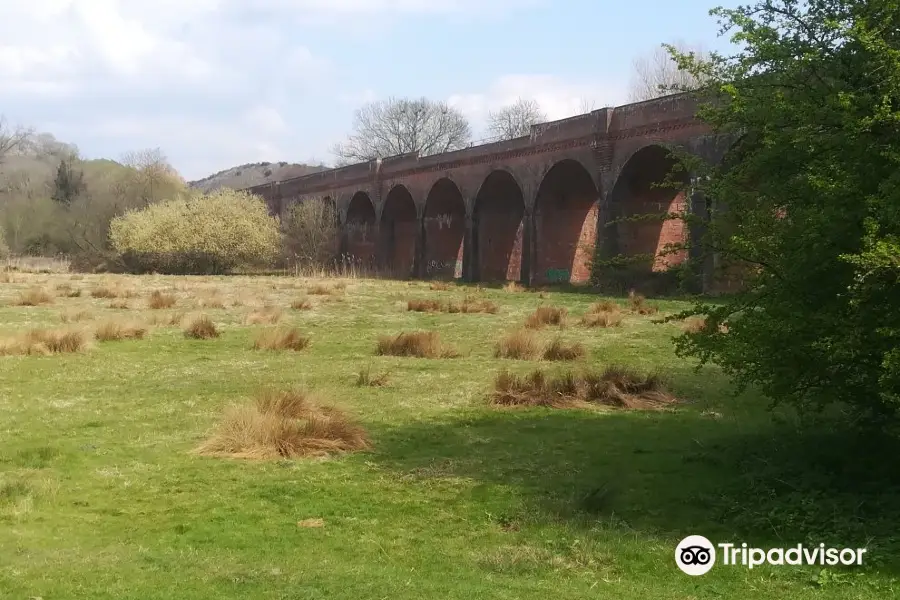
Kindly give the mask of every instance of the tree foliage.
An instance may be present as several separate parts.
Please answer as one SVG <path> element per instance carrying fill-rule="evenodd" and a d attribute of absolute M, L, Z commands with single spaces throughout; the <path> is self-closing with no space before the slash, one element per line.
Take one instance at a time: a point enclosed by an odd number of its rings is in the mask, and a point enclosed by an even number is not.
<path fill-rule="evenodd" d="M 336 257 L 340 233 L 338 220 L 334 205 L 327 199 L 312 198 L 293 204 L 282 219 L 282 229 L 284 237 L 284 248 L 288 262 L 304 267 L 324 267 Z"/>
<path fill-rule="evenodd" d="M 889 421 L 900 409 L 900 1 L 849 2 L 845 0 L 764 0 L 752 6 L 713 11 L 743 49 L 731 56 L 714 55 L 705 62 L 671 49 L 681 66 L 709 83 L 702 90 L 706 101 L 700 115 L 718 131 L 738 140 L 723 163 L 704 170 L 698 163 L 692 167 L 709 178 L 698 180 L 698 189 L 719 204 L 701 241 L 704 252 L 717 252 L 723 261 L 745 265 L 746 290 L 718 305 L 699 303 L 694 311 L 710 315 L 705 330 L 678 339 L 678 352 L 721 365 L 740 385 L 757 384 L 775 401 L 791 401 L 806 409 L 833 403 L 854 408 L 855 417 Z"/>
<path fill-rule="evenodd" d="M 195 194 L 191 196 L 152 204 L 142 209 L 131 210 L 113 219 L 110 225 L 110 238 L 112 246 L 129 269 L 138 272 L 152 272 L 182 274 L 225 273 L 239 266 L 270 265 L 279 251 L 281 242 L 278 219 L 270 216 L 263 200 L 245 192 L 222 189 L 209 194 Z"/>
<path fill-rule="evenodd" d="M 352 133 L 343 144 L 338 145 L 333 151 L 341 164 L 360 162 L 415 152 L 422 156 L 436 154 L 466 147 L 471 140 L 471 130 L 467 119 L 457 110 L 445 103 L 425 99 L 392 98 L 387 100 L 369 103 L 356 111 Z"/>
<path fill-rule="evenodd" d="M 489 113 L 488 122 L 488 129 L 491 135 L 501 140 L 507 140 L 530 135 L 532 126 L 546 121 L 547 117 L 536 101 L 531 99 L 519 98 L 516 102 L 497 111 Z"/>

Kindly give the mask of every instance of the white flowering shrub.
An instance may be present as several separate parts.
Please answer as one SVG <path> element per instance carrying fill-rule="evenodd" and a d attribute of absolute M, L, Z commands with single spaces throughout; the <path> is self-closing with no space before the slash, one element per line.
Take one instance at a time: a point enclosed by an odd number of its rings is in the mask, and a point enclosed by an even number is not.
<path fill-rule="evenodd" d="M 239 266 L 269 266 L 279 254 L 281 243 L 278 218 L 270 216 L 263 200 L 246 192 L 224 189 L 206 194 L 196 194 L 186 198 L 167 201 L 151 205 L 139 210 L 133 210 L 113 219 L 110 225 L 110 243 L 128 269 L 137 272 L 153 272 L 175 274 L 210 274 L 225 273 Z"/>

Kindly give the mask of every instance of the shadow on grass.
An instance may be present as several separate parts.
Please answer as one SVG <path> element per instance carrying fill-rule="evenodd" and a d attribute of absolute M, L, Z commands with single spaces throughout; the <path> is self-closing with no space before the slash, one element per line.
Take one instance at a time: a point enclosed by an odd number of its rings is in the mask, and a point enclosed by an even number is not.
<path fill-rule="evenodd" d="M 868 547 L 867 568 L 895 574 L 900 571 L 900 473 L 894 464 L 900 447 L 896 440 L 844 432 L 801 432 L 760 419 L 750 424 L 685 409 L 675 413 L 596 413 L 548 410 L 498 411 L 460 420 L 418 423 L 382 433 L 376 459 L 385 467 L 414 478 L 467 477 L 487 488 L 481 495 L 490 495 L 491 485 L 514 488 L 524 504 L 500 518 L 511 523 L 567 522 L 576 527 L 589 527 L 601 520 L 676 541 L 690 534 L 701 534 L 715 541 L 745 542 L 758 547 L 813 546 Z"/>

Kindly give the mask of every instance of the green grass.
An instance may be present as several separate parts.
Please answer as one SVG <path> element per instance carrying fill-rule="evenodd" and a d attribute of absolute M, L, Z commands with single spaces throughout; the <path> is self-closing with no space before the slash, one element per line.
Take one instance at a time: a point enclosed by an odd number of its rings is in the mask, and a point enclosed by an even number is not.
<path fill-rule="evenodd" d="M 723 375 L 675 357 L 669 339 L 680 332 L 677 324 L 653 324 L 653 317 L 626 316 L 621 329 L 585 329 L 576 322 L 596 297 L 577 292 L 511 293 L 489 288 L 482 293 L 500 306 L 499 314 L 424 314 L 405 311 L 406 298 L 461 299 L 464 290 L 430 291 L 425 283 L 350 281 L 341 302 L 315 297 L 312 311 L 286 310 L 303 291 L 304 282 L 284 278 L 123 278 L 143 294 L 163 288 L 179 297 L 175 309 L 195 314 L 198 291 L 217 288 L 228 309 L 203 309 L 223 332 L 217 340 L 186 340 L 179 327 L 156 327 L 143 339 L 96 345 L 83 354 L 0 359 L 0 598 L 184 599 L 209 598 L 459 598 L 614 598 L 618 599 L 811 598 L 892 598 L 898 588 L 900 488 L 894 443 L 870 436 L 853 439 L 804 425 L 786 413 L 767 414 L 764 401 L 750 393 L 734 398 Z M 491 409 L 485 402 L 494 376 L 503 366 L 523 373 L 539 364 L 554 372 L 573 365 L 493 359 L 493 343 L 541 304 L 565 305 L 570 314 L 568 329 L 548 327 L 537 335 L 583 342 L 589 355 L 574 365 L 601 367 L 611 362 L 667 371 L 683 404 L 675 411 L 642 413 Z M 248 462 L 190 456 L 226 407 L 265 386 L 307 385 L 345 409 L 370 431 L 375 450 L 326 460 Z M 864 569 L 795 567 L 715 568 L 709 575 L 691 579 L 674 566 L 674 546 L 689 533 L 765 547 L 822 543 L 870 548 Z M 97 321 L 110 316 L 151 319 L 142 296 L 131 303 L 142 310 L 114 310 L 87 292 L 102 278 L 92 275 L 70 283 L 86 289 L 80 298 L 57 298 L 54 306 L 12 307 L 11 300 L 30 285 L 68 281 L 67 275 L 43 275 L 5 285 L 0 292 L 0 334 L 56 324 L 65 309 L 90 308 Z M 242 326 L 252 301 L 286 308 L 281 324 L 298 326 L 312 343 L 302 352 L 253 352 L 252 341 L 263 326 Z M 462 353 L 455 359 L 404 359 L 374 356 L 377 335 L 432 328 Z M 386 387 L 357 387 L 357 374 L 364 367 L 392 373 Z M 323 518 L 323 528 L 298 528 L 299 520 Z M 659 302 L 663 315 L 683 308 L 684 303 Z"/>

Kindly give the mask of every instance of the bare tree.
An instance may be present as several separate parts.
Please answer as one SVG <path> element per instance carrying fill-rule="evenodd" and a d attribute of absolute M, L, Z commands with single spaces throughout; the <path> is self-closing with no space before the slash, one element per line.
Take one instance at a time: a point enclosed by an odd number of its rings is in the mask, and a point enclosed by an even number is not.
<path fill-rule="evenodd" d="M 391 99 L 370 103 L 357 110 L 354 122 L 353 132 L 344 143 L 335 147 L 334 152 L 340 164 L 359 162 L 413 152 L 425 156 L 463 148 L 467 145 L 471 137 L 471 130 L 467 119 L 457 110 L 442 102 L 431 101 L 425 98 L 415 99 Z"/>
<path fill-rule="evenodd" d="M 490 112 L 488 119 L 488 129 L 492 136 L 503 140 L 507 140 L 529 135 L 532 126 L 547 121 L 547 116 L 542 111 L 539 104 L 535 100 L 519 98 L 515 103 L 505 107 L 496 112 Z"/>
<path fill-rule="evenodd" d="M 162 151 L 158 148 L 151 148 L 142 150 L 126 152 L 122 158 L 122 164 L 131 169 L 132 177 L 119 182 L 123 188 L 119 190 L 122 195 L 126 195 L 125 187 L 136 193 L 144 205 L 163 199 L 171 199 L 160 196 L 172 192 L 172 187 L 180 188 L 183 182 Z"/>
<path fill-rule="evenodd" d="M 578 114 L 584 114 L 592 112 L 597 109 L 597 104 L 595 100 L 585 97 L 579 99 Z"/>
<path fill-rule="evenodd" d="M 18 153 L 27 149 L 28 143 L 33 133 L 31 129 L 20 126 L 14 128 L 10 127 L 5 118 L 0 114 L 0 162 L 2 162 L 5 156 Z"/>
<path fill-rule="evenodd" d="M 327 198 L 310 198 L 292 205 L 281 220 L 282 230 L 287 261 L 295 266 L 310 268 L 321 268 L 327 265 L 337 254 L 340 231 L 337 216 L 333 205 Z"/>
<path fill-rule="evenodd" d="M 689 72 L 679 69 L 677 64 L 672 58 L 665 46 L 660 46 L 647 55 L 639 57 L 633 61 L 634 70 L 629 88 L 629 99 L 633 102 L 647 100 L 668 94 L 698 88 L 701 82 Z M 670 45 L 678 51 L 685 54 L 692 53 L 699 57 L 706 57 L 707 53 L 699 47 L 692 47 L 681 40 Z"/>

